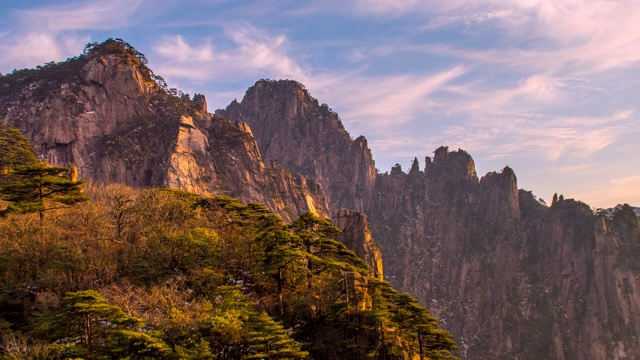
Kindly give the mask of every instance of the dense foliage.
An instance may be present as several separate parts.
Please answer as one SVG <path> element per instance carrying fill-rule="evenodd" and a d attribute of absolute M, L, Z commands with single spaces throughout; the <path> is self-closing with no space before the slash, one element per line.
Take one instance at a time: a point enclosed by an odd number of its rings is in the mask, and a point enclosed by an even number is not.
<path fill-rule="evenodd" d="M 387 282 L 367 276 L 366 264 L 342 244 L 330 237 L 338 231 L 326 220 L 307 212 L 289 226 L 257 202 L 246 205 L 227 197 L 204 198 L 191 193 L 162 189 L 137 190 L 121 185 L 98 186 L 85 183 L 84 192 L 91 200 L 50 210 L 46 222 L 39 221 L 38 212 L 3 212 L 0 223 L 0 359 L 54 359 L 73 358 L 98 359 L 349 359 L 453 358 L 448 351 L 456 348 L 449 334 L 440 329 L 435 319 L 409 295 L 397 293 Z M 9 184 L 25 181 L 17 178 L 7 178 Z"/>

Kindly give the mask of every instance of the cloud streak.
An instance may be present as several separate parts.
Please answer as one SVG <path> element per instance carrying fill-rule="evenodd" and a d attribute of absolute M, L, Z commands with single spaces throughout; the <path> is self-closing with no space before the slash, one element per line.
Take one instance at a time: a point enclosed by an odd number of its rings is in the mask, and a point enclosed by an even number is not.
<path fill-rule="evenodd" d="M 162 39 L 153 48 L 154 53 L 159 57 L 158 72 L 172 78 L 201 82 L 222 82 L 235 80 L 242 78 L 250 81 L 262 77 L 295 79 L 311 90 L 313 95 L 339 109 L 344 119 L 353 124 L 365 123 L 371 128 L 381 131 L 390 126 L 395 126 L 411 121 L 416 113 L 429 107 L 433 101 L 429 100 L 429 96 L 443 89 L 453 80 L 466 73 L 467 69 L 461 65 L 439 72 L 417 75 L 405 75 L 369 76 L 358 70 L 328 73 L 316 72 L 293 59 L 287 52 L 289 46 L 287 37 L 281 34 L 269 35 L 248 24 L 225 29 L 226 38 L 234 44 L 226 48 L 214 45 L 211 39 L 195 45 L 189 44 L 181 34 Z"/>
<path fill-rule="evenodd" d="M 458 126 L 446 126 L 431 137 L 444 139 L 447 143 L 467 149 L 473 152 L 478 152 L 489 158 L 507 158 L 516 155 L 525 156 L 529 154 L 544 154 L 545 160 L 554 161 L 561 158 L 570 159 L 582 159 L 590 157 L 596 153 L 613 144 L 622 136 L 636 130 L 637 124 L 637 115 L 630 111 L 620 111 L 600 118 L 588 117 L 572 117 L 552 119 L 526 118 L 515 119 L 507 118 L 479 121 L 475 124 L 467 123 L 464 127 Z"/>
<path fill-rule="evenodd" d="M 158 56 L 158 72 L 165 74 L 169 77 L 184 78 L 194 81 L 228 81 L 239 77 L 250 78 L 269 76 L 280 78 L 307 79 L 306 74 L 296 62 L 287 55 L 286 46 L 287 37 L 283 35 L 270 36 L 259 31 L 254 27 L 248 24 L 227 27 L 224 31 L 227 39 L 234 44 L 226 48 L 214 46 L 212 39 L 207 39 L 199 45 L 189 44 L 181 34 L 163 38 L 152 47 L 152 51 Z"/>
<path fill-rule="evenodd" d="M 62 60 L 80 53 L 84 45 L 91 40 L 90 34 L 81 32 L 87 30 L 106 30 L 119 28 L 129 25 L 131 16 L 142 4 L 144 0 L 115 0 L 107 2 L 95 1 L 80 4 L 76 3 L 17 11 L 12 11 L 13 27 L 0 35 L 0 51 L 3 55 L 0 59 L 0 69 L 6 71 L 16 68 L 30 67 L 54 60 Z"/>
<path fill-rule="evenodd" d="M 143 4 L 143 0 L 111 0 L 109 1 L 92 1 L 79 4 L 68 4 L 56 6 L 38 8 L 19 12 L 17 15 L 22 24 L 28 24 L 29 28 L 37 30 L 55 32 L 94 29 L 108 30 L 123 27 L 129 24 L 131 17 L 138 8 Z"/>
<path fill-rule="evenodd" d="M 570 71 L 577 74 L 602 71 L 629 66 L 640 61 L 640 29 L 637 25 L 640 21 L 640 3 L 622 0 L 601 0 L 583 1 L 563 0 L 517 1 L 478 0 L 471 5 L 465 1 L 439 2 L 425 4 L 413 2 L 400 2 L 405 6 L 399 7 L 391 1 L 379 1 L 378 6 L 369 8 L 361 2 L 360 11 L 369 11 L 377 15 L 396 14 L 401 8 L 403 13 L 420 12 L 432 16 L 420 30 L 427 31 L 449 26 L 459 26 L 466 32 L 472 25 L 474 33 L 498 28 L 496 47 L 481 49 L 449 48 L 449 54 L 481 61 L 487 61 L 530 69 L 545 69 L 552 72 L 561 70 Z"/>

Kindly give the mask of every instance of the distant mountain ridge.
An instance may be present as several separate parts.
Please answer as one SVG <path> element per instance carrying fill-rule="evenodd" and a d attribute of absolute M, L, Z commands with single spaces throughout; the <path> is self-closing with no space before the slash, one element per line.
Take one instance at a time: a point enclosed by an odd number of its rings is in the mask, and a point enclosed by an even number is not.
<path fill-rule="evenodd" d="M 385 275 L 395 287 L 413 294 L 442 321 L 443 328 L 453 333 L 461 349 L 459 354 L 466 359 L 619 359 L 640 357 L 640 258 L 640 224 L 635 209 L 627 205 L 596 214 L 586 204 L 570 199 L 561 199 L 546 207 L 532 193 L 518 188 L 515 173 L 508 167 L 479 178 L 470 154 L 438 147 L 433 157 L 425 157 L 423 167 L 416 157 L 408 173 L 397 166 L 387 173 L 378 174 L 365 137 L 351 139 L 336 113 L 312 98 L 302 85 L 294 81 L 260 80 L 248 90 L 243 100 L 209 115 L 204 96 L 189 97 L 167 90 L 134 51 L 96 48 L 76 60 L 0 77 L 0 120 L 18 127 L 52 164 L 75 163 L 82 177 L 109 183 L 123 183 L 133 186 L 164 186 L 205 194 L 221 194 L 261 202 L 288 221 L 310 209 L 323 216 L 345 217 L 349 208 L 368 216 L 369 227 L 357 219 L 343 221 L 361 229 L 370 228 L 374 239 L 381 244 Z M 370 265 L 379 263 L 379 257 L 371 256 Z"/>

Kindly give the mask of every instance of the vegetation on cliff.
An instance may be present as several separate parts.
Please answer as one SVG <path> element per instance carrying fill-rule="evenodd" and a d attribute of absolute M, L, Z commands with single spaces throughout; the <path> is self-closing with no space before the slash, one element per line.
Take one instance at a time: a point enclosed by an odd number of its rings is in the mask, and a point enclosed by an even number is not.
<path fill-rule="evenodd" d="M 245 204 L 228 197 L 205 198 L 191 193 L 162 189 L 137 190 L 118 184 L 105 187 L 87 184 L 84 191 L 92 199 L 67 208 L 51 210 L 46 223 L 39 223 L 36 214 L 6 213 L 0 220 L 0 359 L 34 358 L 60 359 L 65 358 L 105 359 L 109 358 L 224 359 L 345 359 L 454 358 L 448 351 L 456 348 L 449 334 L 440 329 L 436 320 L 409 295 L 397 292 L 387 282 L 369 277 L 364 263 L 343 244 L 328 237 L 337 230 L 327 221 L 308 213 L 289 226 L 259 203 Z"/>

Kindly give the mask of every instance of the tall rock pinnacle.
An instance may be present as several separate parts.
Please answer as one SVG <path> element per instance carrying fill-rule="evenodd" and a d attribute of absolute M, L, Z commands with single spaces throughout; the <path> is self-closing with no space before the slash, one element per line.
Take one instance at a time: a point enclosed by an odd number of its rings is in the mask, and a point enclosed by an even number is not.
<path fill-rule="evenodd" d="M 263 80 L 258 82 L 247 91 L 241 103 L 234 102 L 225 109 L 217 112 L 233 120 L 245 121 L 253 130 L 266 163 L 274 161 L 293 173 L 301 174 L 322 184 L 331 208 L 348 208 L 360 211 L 371 206 L 373 200 L 371 196 L 376 174 L 375 166 L 366 139 L 362 137 L 352 140 L 344 128 L 338 116 L 325 105 L 320 105 L 306 90 L 302 85 L 294 81 L 275 81 Z"/>

